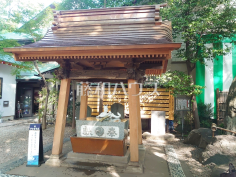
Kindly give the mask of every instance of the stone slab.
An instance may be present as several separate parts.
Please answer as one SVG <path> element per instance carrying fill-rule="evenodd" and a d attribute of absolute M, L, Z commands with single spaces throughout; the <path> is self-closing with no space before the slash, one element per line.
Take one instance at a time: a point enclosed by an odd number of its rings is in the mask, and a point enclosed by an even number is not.
<path fill-rule="evenodd" d="M 115 114 L 116 116 L 117 114 L 118 111 L 121 115 L 121 119 L 124 119 L 124 105 L 123 105 L 119 103 L 115 103 L 111 105 L 111 112 Z"/>
<path fill-rule="evenodd" d="M 114 122 L 102 121 L 104 122 L 96 121 L 80 120 L 76 120 L 76 127 L 77 137 L 88 137 L 97 138 L 114 139 L 123 140 L 126 135 L 125 130 L 129 129 L 128 128 L 128 120 L 127 120 L 124 122 Z"/>
<path fill-rule="evenodd" d="M 80 106 L 77 106 L 75 112 L 75 116 L 77 120 L 79 120 L 80 112 Z M 92 108 L 91 110 L 90 106 L 87 106 L 87 117 L 90 117 L 92 112 Z"/>
<path fill-rule="evenodd" d="M 165 111 L 151 111 L 151 134 L 154 135 L 164 135 L 165 133 Z"/>

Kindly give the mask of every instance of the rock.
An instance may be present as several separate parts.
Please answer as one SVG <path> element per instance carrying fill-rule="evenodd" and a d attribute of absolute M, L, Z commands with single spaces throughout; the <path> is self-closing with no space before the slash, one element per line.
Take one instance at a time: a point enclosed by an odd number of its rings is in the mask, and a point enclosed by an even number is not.
<path fill-rule="evenodd" d="M 212 144 L 208 144 L 206 147 L 206 148 L 202 153 L 200 159 L 199 157 L 199 161 L 205 165 L 206 164 L 214 163 L 217 165 L 227 164 L 230 162 L 231 158 L 231 157 L 235 157 L 236 151 L 236 137 L 231 135 L 219 135 L 212 138 Z"/>
<path fill-rule="evenodd" d="M 212 142 L 212 133 L 211 129 L 205 128 L 198 128 L 200 129 L 196 129 L 192 130 L 188 136 L 184 141 L 185 144 L 191 144 L 197 146 L 197 147 L 205 149 L 208 144 Z"/>
<path fill-rule="evenodd" d="M 171 141 L 175 139 L 175 135 L 168 133 L 167 133 L 163 135 L 152 135 L 152 134 L 148 132 L 144 132 L 142 135 L 143 139 L 150 140 L 162 140 Z"/>
<path fill-rule="evenodd" d="M 224 120 L 225 126 L 226 124 L 226 129 L 236 132 L 236 117 L 234 117 L 226 116 Z M 230 132 L 225 132 L 229 135 L 232 135 L 230 134 L 234 135 L 234 134 Z"/>
<path fill-rule="evenodd" d="M 225 117 L 224 122 L 226 129 L 228 129 L 234 131 L 236 131 L 236 77 L 235 77 L 231 84 L 231 86 L 230 86 L 226 101 L 226 119 Z M 233 133 L 227 132 L 227 134 L 231 134 Z"/>

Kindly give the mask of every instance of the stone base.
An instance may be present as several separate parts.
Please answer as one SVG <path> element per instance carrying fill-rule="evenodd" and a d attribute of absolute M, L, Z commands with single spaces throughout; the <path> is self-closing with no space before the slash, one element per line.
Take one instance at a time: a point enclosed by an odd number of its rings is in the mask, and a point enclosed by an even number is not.
<path fill-rule="evenodd" d="M 119 166 L 123 166 L 128 164 L 130 157 L 130 153 L 129 148 L 124 156 L 115 156 L 109 155 L 93 154 L 79 153 L 75 153 L 72 151 L 67 154 L 67 159 L 64 161 L 67 162 L 75 161 L 82 162 L 101 163 L 106 163 Z"/>
<path fill-rule="evenodd" d="M 139 150 L 145 150 L 146 149 L 144 145 L 143 144 L 139 144 L 141 145 L 138 145 Z"/>
<path fill-rule="evenodd" d="M 67 158 L 61 163 L 61 166 L 72 168 L 84 169 L 88 170 L 103 171 L 109 172 L 111 171 L 115 171 L 121 173 L 125 172 L 126 173 L 140 174 L 143 173 L 143 169 L 145 154 L 145 149 L 144 147 L 141 149 L 139 149 L 139 162 L 129 162 L 130 160 L 130 153 L 129 148 L 127 151 L 125 155 L 126 156 L 116 156 L 106 155 L 94 154 L 76 153 L 72 152 L 72 151 L 67 154 Z"/>
<path fill-rule="evenodd" d="M 63 154 L 58 155 L 54 155 L 52 154 L 49 159 L 45 162 L 46 165 L 51 166 L 61 166 L 62 160 L 62 158 Z"/>
<path fill-rule="evenodd" d="M 125 173 L 140 174 L 144 173 L 143 172 L 143 170 L 145 155 L 146 151 L 144 145 L 139 145 L 139 162 L 131 162 L 131 161 L 129 162 L 125 171 Z"/>
<path fill-rule="evenodd" d="M 125 171 L 127 173 L 142 174 L 143 172 L 143 164 L 142 164 L 139 162 L 129 162 L 127 167 Z"/>

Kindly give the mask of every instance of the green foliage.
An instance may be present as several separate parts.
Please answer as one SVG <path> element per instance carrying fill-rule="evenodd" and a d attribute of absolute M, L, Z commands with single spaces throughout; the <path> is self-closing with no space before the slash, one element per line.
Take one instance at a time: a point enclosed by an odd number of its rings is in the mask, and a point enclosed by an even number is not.
<path fill-rule="evenodd" d="M 69 102 L 68 104 L 67 115 L 67 123 L 71 124 L 72 123 L 73 113 L 73 96 L 71 91 Z M 79 105 L 80 107 L 80 102 L 75 102 L 75 109 L 78 109 Z"/>
<path fill-rule="evenodd" d="M 103 6 L 100 3 L 100 1 L 86 0 L 64 0 L 59 4 L 57 9 L 60 10 L 68 10 L 83 9 L 100 8 Z"/>
<path fill-rule="evenodd" d="M 50 79 L 46 79 L 47 83 L 50 83 L 50 91 L 48 101 L 47 111 L 47 115 L 53 115 L 56 113 L 52 111 L 50 112 L 49 106 L 54 106 L 54 111 L 57 109 L 57 105 L 59 94 L 55 87 L 56 83 L 59 80 L 54 77 L 55 78 Z M 39 119 L 42 118 L 45 104 L 44 103 L 46 99 L 46 89 L 44 86 L 41 91 L 39 93 L 39 99 L 38 97 L 37 101 L 39 104 L 40 105 L 38 113 L 39 117 Z"/>
<path fill-rule="evenodd" d="M 194 69 L 197 61 L 199 61 L 204 64 L 205 63 L 204 59 L 212 60 L 215 56 L 225 54 L 228 50 L 223 51 L 215 47 L 208 47 L 204 44 L 208 43 L 212 43 L 219 44 L 223 39 L 228 38 L 233 42 L 234 35 L 236 34 L 236 25 L 235 21 L 236 17 L 236 9 L 233 4 L 233 1 L 229 0 L 213 0 L 209 1 L 203 0 L 188 0 L 184 1 L 180 0 L 167 0 L 168 4 L 168 8 L 163 8 L 161 11 L 161 15 L 164 20 L 166 19 L 172 21 L 173 33 L 174 37 L 180 36 L 182 40 L 186 45 L 185 48 L 178 49 L 178 57 L 179 57 L 186 61 L 189 73 Z"/>
<path fill-rule="evenodd" d="M 51 22 L 53 21 L 53 15 L 52 10 L 54 10 L 50 7 L 48 7 L 43 10 L 42 11 L 42 6 L 39 11 L 31 8 L 31 6 L 30 6 L 27 8 L 25 7 L 18 11 L 13 14 L 13 19 L 16 23 L 21 24 L 23 24 L 23 26 L 16 30 L 15 31 L 15 32 L 27 34 L 31 36 L 35 42 L 38 40 L 40 40 L 42 38 L 46 31 L 44 30 L 51 26 Z"/>
<path fill-rule="evenodd" d="M 179 95 L 188 95 L 186 96 L 198 95 L 201 93 L 201 89 L 205 88 L 204 87 L 197 85 L 192 84 L 191 76 L 190 76 L 183 72 L 179 71 L 175 70 L 177 71 L 167 71 L 167 72 L 162 74 L 158 79 L 160 85 L 164 86 L 166 88 L 173 88 L 173 92 L 172 93 L 174 96 Z"/>
<path fill-rule="evenodd" d="M 209 118 L 214 116 L 212 104 L 211 106 L 211 103 L 207 104 L 205 104 L 201 102 L 199 103 L 198 104 L 198 108 L 200 110 L 198 110 L 200 122 L 202 120 L 210 119 Z"/>
<path fill-rule="evenodd" d="M 198 104 L 198 111 L 200 123 L 201 127 L 210 128 L 213 122 L 214 121 L 210 118 L 214 116 L 212 104 L 211 106 L 211 103 L 207 104 L 205 104 L 201 102 L 199 103 Z"/>
<path fill-rule="evenodd" d="M 91 0 L 63 0 L 62 3 L 60 3 L 57 9 L 60 10 L 68 10 L 83 9 L 102 8 L 104 7 L 104 0 L 97 0 L 99 1 Z M 159 4 L 165 2 L 165 0 L 115 0 L 117 1 L 110 0 L 106 0 L 106 7 L 114 7 L 129 6 L 146 5 Z"/>
<path fill-rule="evenodd" d="M 185 115 L 183 115 L 184 123 L 183 131 L 185 134 L 189 133 L 192 129 L 192 128 L 194 125 L 194 121 L 193 116 L 190 111 L 185 112 Z M 179 125 L 176 127 L 176 131 L 181 132 L 182 132 L 182 118 L 180 112 L 176 112 L 174 115 L 174 122 L 175 122 Z"/>
<path fill-rule="evenodd" d="M 34 41 L 36 41 L 42 38 L 45 32 L 45 29 L 49 27 L 51 22 L 53 18 L 52 8 L 48 7 L 43 10 L 43 4 L 38 4 L 32 1 L 22 0 L 2 0 L 0 4 L 1 11 L 0 12 L 0 60 L 7 55 L 12 56 L 12 54 L 3 52 L 3 48 L 21 46 L 17 41 L 18 40 L 10 39 L 9 38 L 11 32 L 23 34 Z M 12 73 L 14 75 L 18 75 L 22 71 L 29 71 L 34 68 L 32 62 L 18 62 L 16 68 L 13 68 Z M 4 37 L 5 33 L 8 33 L 8 38 Z"/>
<path fill-rule="evenodd" d="M 10 54 L 4 52 L 3 49 L 3 48 L 12 47 L 16 47 L 21 45 L 15 40 L 13 39 L 6 39 L 5 37 L 0 35 L 0 56 L 3 55 L 7 54 L 10 55 Z"/>

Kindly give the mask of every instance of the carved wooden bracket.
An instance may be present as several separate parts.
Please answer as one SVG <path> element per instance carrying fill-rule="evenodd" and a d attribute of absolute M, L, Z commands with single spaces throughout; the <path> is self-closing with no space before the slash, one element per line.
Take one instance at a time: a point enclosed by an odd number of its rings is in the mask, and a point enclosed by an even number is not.
<path fill-rule="evenodd" d="M 126 64 L 125 65 L 126 69 L 127 67 L 127 72 L 128 76 L 127 79 L 133 79 L 137 81 L 139 83 L 143 83 L 145 80 L 145 76 L 144 78 L 145 72 L 145 70 L 139 68 L 140 66 L 140 62 L 130 62 Z"/>
<path fill-rule="evenodd" d="M 63 60 L 57 63 L 61 64 L 60 65 L 60 68 L 56 71 L 55 72 L 56 75 L 58 79 L 64 79 L 69 78 L 71 66 L 70 62 L 67 60 Z"/>
<path fill-rule="evenodd" d="M 137 81 L 138 83 L 142 83 L 147 79 L 143 76 L 145 75 L 145 70 L 130 68 L 128 68 L 127 71 L 128 75 L 127 79 L 133 79 Z"/>

